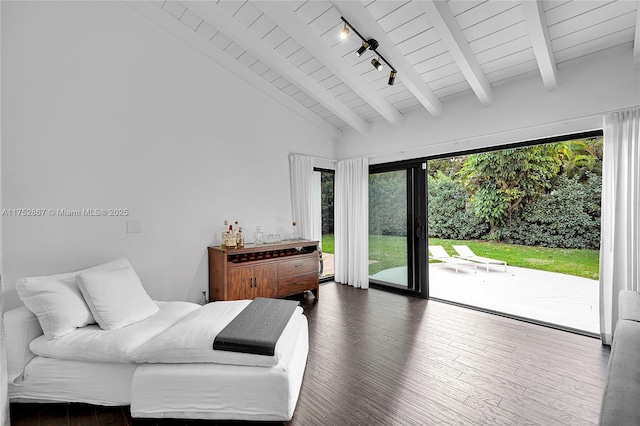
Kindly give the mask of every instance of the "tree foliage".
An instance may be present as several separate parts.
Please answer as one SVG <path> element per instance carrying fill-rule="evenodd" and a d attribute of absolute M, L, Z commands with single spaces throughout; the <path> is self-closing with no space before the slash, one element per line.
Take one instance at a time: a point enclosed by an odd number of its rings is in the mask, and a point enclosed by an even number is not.
<path fill-rule="evenodd" d="M 321 205 L 322 213 L 321 211 L 322 219 L 322 234 L 334 234 L 334 183 L 335 173 L 331 172 L 321 172 Z"/>
<path fill-rule="evenodd" d="M 565 175 L 571 178 L 577 175 L 582 183 L 586 180 L 586 172 L 591 172 L 601 176 L 602 174 L 602 158 L 603 152 L 602 139 L 591 139 L 573 140 L 565 142 L 559 145 L 558 153 L 562 164 L 560 173 Z"/>
<path fill-rule="evenodd" d="M 407 236 L 407 199 L 406 176 L 405 171 L 393 171 L 391 172 L 377 173 L 369 175 L 369 230 L 371 235 L 382 235 Z"/>
<path fill-rule="evenodd" d="M 461 240 L 486 238 L 527 245 L 568 248 L 581 248 L 598 249 L 600 239 L 600 217 L 602 158 L 602 138 L 593 138 L 504 150 L 432 160 L 428 164 L 428 228 L 430 237 Z M 370 174 L 370 215 L 369 230 L 371 235 L 407 236 L 406 176 L 404 171 Z"/>
<path fill-rule="evenodd" d="M 428 172 L 429 176 L 436 178 L 440 172 L 441 173 L 449 178 L 454 179 L 457 174 L 461 169 L 469 156 L 463 155 L 465 156 L 456 156 L 445 158 L 430 160 L 428 166 Z"/>
<path fill-rule="evenodd" d="M 471 199 L 475 208 L 475 214 L 490 224 L 490 234 L 494 234 L 497 226 L 502 225 L 523 205 L 543 194 L 547 189 L 551 188 L 553 178 L 557 175 L 561 164 L 556 145 L 539 145 L 530 147 L 508 149 L 491 152 L 470 155 L 458 174 L 468 191 L 473 194 Z"/>

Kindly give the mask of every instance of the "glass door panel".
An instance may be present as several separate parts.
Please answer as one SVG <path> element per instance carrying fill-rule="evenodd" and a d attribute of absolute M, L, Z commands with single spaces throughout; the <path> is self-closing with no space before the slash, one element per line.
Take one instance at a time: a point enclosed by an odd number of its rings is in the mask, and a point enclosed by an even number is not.
<path fill-rule="evenodd" d="M 369 272 L 370 280 L 376 283 L 409 288 L 409 281 L 408 220 L 408 173 L 405 169 L 374 173 L 369 174 Z"/>

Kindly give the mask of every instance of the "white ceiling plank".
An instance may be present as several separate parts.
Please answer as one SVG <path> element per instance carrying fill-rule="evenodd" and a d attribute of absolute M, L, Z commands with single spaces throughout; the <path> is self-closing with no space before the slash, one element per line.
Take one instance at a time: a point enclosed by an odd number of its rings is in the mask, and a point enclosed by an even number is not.
<path fill-rule="evenodd" d="M 604 22 L 599 23 L 568 34 L 564 36 L 554 39 L 551 42 L 554 51 L 560 51 L 598 38 L 605 37 L 613 33 L 623 29 L 632 28 L 635 30 L 636 22 L 636 11 L 625 14 Z M 629 41 L 633 40 L 630 37 Z"/>
<path fill-rule="evenodd" d="M 161 6 L 163 10 L 175 17 L 176 19 L 180 19 L 183 14 L 185 13 L 186 9 L 180 2 L 166 2 Z"/>
<path fill-rule="evenodd" d="M 609 35 L 585 42 L 569 48 L 561 50 L 554 50 L 559 69 L 563 63 L 571 60 L 576 60 L 579 58 L 594 54 L 623 45 L 631 46 L 635 30 L 635 28 L 628 28 Z"/>
<path fill-rule="evenodd" d="M 431 0 L 418 3 L 423 7 L 433 25 L 445 44 L 478 98 L 483 105 L 489 105 L 492 103 L 493 93 L 491 86 L 475 56 L 456 19 L 445 1 L 437 0 Z"/>
<path fill-rule="evenodd" d="M 634 46 L 633 61 L 635 65 L 640 64 L 640 4 L 639 4 L 636 11 L 635 37 L 634 38 Z"/>
<path fill-rule="evenodd" d="M 311 22 L 316 19 L 329 9 L 330 9 L 331 5 L 326 1 L 322 0 L 306 1 L 302 6 L 295 11 L 295 12 L 300 18 L 304 20 L 305 24 L 309 24 Z M 257 5 L 260 2 L 256 2 Z"/>
<path fill-rule="evenodd" d="M 187 7 L 231 37 L 246 50 L 276 71 L 346 122 L 355 129 L 364 134 L 368 134 L 369 124 L 359 116 L 339 101 L 306 74 L 292 64 L 285 58 L 275 51 L 263 40 L 257 37 L 250 31 L 245 28 L 222 8 L 209 2 L 201 2 L 195 1 L 185 3 Z"/>
<path fill-rule="evenodd" d="M 522 12 L 520 7 L 514 7 L 500 14 L 478 23 L 463 30 L 463 33 L 468 41 L 473 46 L 474 42 L 498 32 L 503 32 L 503 34 L 508 36 L 512 31 L 513 33 L 512 37 L 516 37 L 520 35 L 517 30 L 513 31 L 513 27 L 521 23 L 521 26 L 524 30 L 525 24 L 523 18 Z M 523 35 L 526 31 L 521 30 Z M 524 0 L 528 1 L 532 0 Z"/>
<path fill-rule="evenodd" d="M 341 130 L 316 114 L 308 109 L 303 107 L 294 99 L 263 79 L 256 73 L 228 55 L 199 34 L 183 24 L 151 2 L 145 1 L 122 1 L 123 4 L 145 19 L 168 32 L 233 75 L 243 80 L 266 95 L 270 99 L 280 104 L 335 139 L 340 139 L 342 134 Z"/>
<path fill-rule="evenodd" d="M 388 101 L 375 90 L 335 52 L 288 6 L 280 2 L 260 2 L 256 3 L 266 15 L 278 25 L 290 34 L 295 34 L 297 41 L 306 49 L 314 53 L 315 57 L 321 61 L 326 67 L 368 103 L 388 121 L 395 126 L 401 126 L 402 116 Z"/>
<path fill-rule="evenodd" d="M 636 2 L 626 1 L 619 1 L 614 3 L 610 3 L 598 8 L 573 17 L 565 20 L 557 24 L 549 26 L 549 36 L 552 41 L 558 38 L 566 36 L 578 31 L 582 31 L 589 34 L 590 28 L 603 25 L 609 29 L 609 33 L 621 28 L 607 22 L 625 15 L 632 16 L 634 26 L 637 7 Z"/>
<path fill-rule="evenodd" d="M 522 2 L 522 10 L 529 34 L 538 65 L 545 89 L 550 90 L 558 87 L 558 76 L 556 72 L 558 68 L 549 37 L 549 29 L 541 0 L 531 1 L 526 0 Z"/>
<path fill-rule="evenodd" d="M 464 31 L 474 26 L 486 21 L 495 19 L 502 20 L 499 16 L 506 13 L 511 9 L 518 6 L 518 3 L 514 1 L 497 1 L 485 1 L 469 11 L 458 14 L 453 12 L 453 4 L 458 3 L 455 1 L 447 3 L 451 8 L 453 14 L 454 14 L 460 28 Z"/>
<path fill-rule="evenodd" d="M 358 29 L 367 28 L 372 37 L 376 39 L 379 43 L 381 52 L 394 66 L 398 72 L 398 77 L 428 111 L 434 116 L 441 116 L 442 112 L 442 104 L 440 100 L 411 65 L 405 57 L 360 1 L 334 1 L 333 4 L 344 17 Z"/>
<path fill-rule="evenodd" d="M 251 2 L 247 1 L 241 7 L 238 12 L 234 14 L 234 18 L 243 24 L 248 28 L 261 16 L 261 13 L 257 7 Z"/>
<path fill-rule="evenodd" d="M 612 3 L 612 0 L 590 0 L 588 1 L 573 1 L 567 2 L 555 8 L 551 9 L 546 12 L 547 23 L 550 27 L 561 22 L 579 17 L 584 14 L 595 10 Z"/>
<path fill-rule="evenodd" d="M 276 26 L 267 16 L 261 15 L 254 23 L 249 26 L 249 28 L 257 37 L 263 38 L 273 30 L 274 30 Z"/>
<path fill-rule="evenodd" d="M 470 47 L 475 54 L 492 48 L 506 42 L 524 37 L 529 38 L 528 30 L 525 21 L 523 20 L 516 24 L 503 29 L 499 29 L 482 37 L 469 42 Z M 518 11 L 521 15 L 521 11 L 519 8 Z M 530 41 L 528 46 L 531 46 Z"/>
<path fill-rule="evenodd" d="M 408 1 L 375 1 L 365 6 L 374 19 L 378 20 L 398 9 L 404 6 Z"/>

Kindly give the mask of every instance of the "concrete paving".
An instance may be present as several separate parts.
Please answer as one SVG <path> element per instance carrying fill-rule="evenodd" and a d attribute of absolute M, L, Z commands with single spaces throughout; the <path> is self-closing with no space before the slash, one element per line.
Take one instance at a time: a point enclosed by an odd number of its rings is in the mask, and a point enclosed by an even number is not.
<path fill-rule="evenodd" d="M 437 298 L 549 323 L 593 333 L 599 333 L 599 281 L 569 275 L 509 266 L 506 273 L 502 266 L 492 266 L 487 273 L 484 265 L 478 265 L 477 273 L 472 266 L 461 268 L 457 274 L 452 267 L 439 263 L 432 263 L 429 270 L 429 282 L 430 296 Z M 373 275 L 374 279 L 406 285 L 407 272 L 406 267 L 399 267 L 385 270 Z"/>

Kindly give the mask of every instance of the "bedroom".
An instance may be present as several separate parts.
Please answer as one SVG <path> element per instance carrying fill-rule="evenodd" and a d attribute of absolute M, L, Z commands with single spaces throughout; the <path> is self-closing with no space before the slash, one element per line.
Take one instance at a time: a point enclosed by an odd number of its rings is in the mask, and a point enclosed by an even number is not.
<path fill-rule="evenodd" d="M 295 152 L 319 158 L 317 167 L 332 168 L 335 160 L 366 156 L 373 162 L 382 163 L 602 128 L 602 115 L 640 105 L 639 68 L 632 60 L 639 47 L 629 42 L 566 64 L 557 70 L 558 88 L 546 91 L 539 73 L 530 73 L 493 86 L 493 105 L 483 106 L 471 90 L 444 100 L 441 117 L 435 119 L 420 106 L 402 113 L 402 125 L 397 127 L 382 119 L 370 120 L 368 135 L 345 127 L 340 138 L 330 135 L 228 71 L 126 5 L 118 2 L 2 2 L 2 208 L 103 209 L 129 209 L 127 217 L 82 217 L 2 218 L 3 307 L 8 310 L 21 304 L 13 286 L 19 278 L 80 269 L 124 256 L 130 259 L 152 299 L 198 301 L 207 281 L 206 247 L 213 242 L 225 219 L 238 220 L 251 231 L 257 226 L 272 233 L 288 234 L 291 221 L 288 156 Z M 141 232 L 126 232 L 128 220 L 139 226 Z"/>

